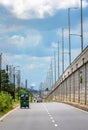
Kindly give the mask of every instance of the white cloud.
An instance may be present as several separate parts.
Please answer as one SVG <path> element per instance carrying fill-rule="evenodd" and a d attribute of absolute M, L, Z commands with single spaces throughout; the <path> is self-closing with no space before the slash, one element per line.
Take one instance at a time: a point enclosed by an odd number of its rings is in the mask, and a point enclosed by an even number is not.
<path fill-rule="evenodd" d="M 16 55 L 18 54 L 13 54 L 13 55 L 9 53 L 4 53 L 3 56 L 4 57 L 3 60 L 4 58 L 9 60 L 7 61 L 10 65 L 11 64 L 18 66 L 18 65 L 25 69 L 29 70 L 28 71 L 36 69 L 39 69 L 46 68 L 47 64 L 48 66 L 51 60 L 51 57 L 37 57 L 31 56 L 31 57 L 28 55 L 20 54 Z"/>
<path fill-rule="evenodd" d="M 48 66 L 51 60 L 51 57 L 30 57 L 29 60 L 29 64 L 26 64 L 26 68 L 30 71 L 30 70 L 39 69 L 39 70 L 43 68 L 46 68 L 47 64 Z"/>
<path fill-rule="evenodd" d="M 22 80 L 23 82 L 23 79 L 27 77 L 28 81 L 29 80 L 31 81 L 28 83 L 36 82 L 34 83 L 39 82 L 40 82 L 47 73 L 49 66 L 50 68 L 51 57 L 31 57 L 28 55 L 13 55 L 8 53 L 4 53 L 3 56 L 3 58 L 1 59 L 5 60 L 6 64 L 5 62 L 4 65 L 13 65 L 13 67 L 16 66 L 20 66 L 19 69 L 21 70 L 21 74 Z M 8 59 L 8 60 L 6 63 L 6 59 Z"/>
<path fill-rule="evenodd" d="M 50 15 L 51 16 L 55 14 L 55 12 L 59 10 L 60 9 L 64 9 L 70 7 L 76 6 L 79 7 L 80 5 L 80 0 L 51 0 L 53 1 L 49 0 L 24 0 L 26 1 L 22 0 L 15 0 L 14 2 L 11 0 L 0 0 L 0 4 L 2 4 L 8 8 L 15 16 L 16 14 L 16 17 L 23 19 L 39 18 L 43 18 L 47 15 Z M 83 1 L 83 5 L 85 8 L 88 4 L 86 1 L 86 0 Z"/>
<path fill-rule="evenodd" d="M 58 47 L 58 43 L 52 42 L 51 48 L 52 47 L 53 48 L 57 48 Z"/>
<path fill-rule="evenodd" d="M 30 84 L 30 86 L 35 87 L 36 85 L 34 82 Z"/>
<path fill-rule="evenodd" d="M 7 44 L 7 42 L 9 46 L 13 46 L 18 48 L 21 49 L 21 48 L 25 49 L 33 47 L 35 47 L 41 44 L 42 38 L 41 34 L 37 31 L 33 30 L 31 30 L 28 32 L 23 36 L 24 35 L 18 35 L 20 34 L 16 35 L 17 34 L 10 36 L 6 36 L 6 35 L 2 37 L 1 36 L 0 42 L 3 44 Z"/>
<path fill-rule="evenodd" d="M 24 37 L 17 35 L 15 35 L 11 37 L 11 43 L 16 45 L 17 46 L 23 46 L 25 40 Z"/>
<path fill-rule="evenodd" d="M 0 32 L 1 36 L 2 34 L 14 31 L 14 32 L 18 30 L 21 30 L 25 27 L 23 26 L 19 25 L 21 26 L 17 26 L 14 24 L 9 26 L 3 23 L 0 23 Z"/>

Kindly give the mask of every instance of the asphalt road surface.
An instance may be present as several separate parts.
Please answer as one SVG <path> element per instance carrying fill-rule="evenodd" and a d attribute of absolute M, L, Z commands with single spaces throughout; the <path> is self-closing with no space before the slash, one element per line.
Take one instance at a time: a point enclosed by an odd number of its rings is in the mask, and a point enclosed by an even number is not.
<path fill-rule="evenodd" d="M 60 103 L 56 103 L 54 102 L 52 103 L 34 103 L 30 104 L 30 108 L 28 109 L 27 107 L 26 109 L 22 108 L 23 109 L 18 108 L 12 112 L 1 121 L 0 122 L 0 130 L 88 130 L 88 113 L 84 111 L 78 109 L 68 105 Z"/>

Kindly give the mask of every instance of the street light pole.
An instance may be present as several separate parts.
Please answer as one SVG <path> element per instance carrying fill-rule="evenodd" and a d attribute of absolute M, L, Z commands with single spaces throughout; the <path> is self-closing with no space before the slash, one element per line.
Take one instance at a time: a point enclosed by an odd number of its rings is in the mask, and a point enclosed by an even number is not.
<path fill-rule="evenodd" d="M 64 73 L 64 29 L 62 27 L 62 73 Z"/>
<path fill-rule="evenodd" d="M 70 31 L 70 23 L 71 25 L 70 20 L 70 9 L 77 9 L 77 7 L 73 7 L 75 8 L 68 8 L 68 27 L 69 39 L 69 66 L 71 63 L 71 39 L 70 35 L 72 35 Z"/>
<path fill-rule="evenodd" d="M 51 61 L 51 75 L 52 79 L 51 77 L 52 81 L 52 87 L 53 85 L 53 70 L 52 63 L 52 59 Z"/>
<path fill-rule="evenodd" d="M 54 72 L 55 82 L 56 84 L 56 53 L 54 51 Z"/>
<path fill-rule="evenodd" d="M 80 35 L 76 34 L 71 34 L 70 31 L 70 9 L 72 8 L 68 8 L 68 19 L 69 33 L 69 63 L 71 63 L 71 44 L 70 35 L 80 36 L 81 38 L 81 51 L 83 51 L 83 17 L 82 4 L 82 0 L 80 0 L 80 22 L 81 30 L 81 34 Z M 73 8 L 76 9 L 78 8 Z"/>
<path fill-rule="evenodd" d="M 69 34 L 69 66 L 71 63 L 71 44 L 70 31 L 70 8 L 68 8 L 68 22 Z"/>
<path fill-rule="evenodd" d="M 80 16 L 81 14 L 81 51 L 83 51 L 83 18 L 82 5 L 82 0 L 81 1 L 81 7 L 80 10 L 81 8 L 80 14 L 81 12 Z"/>
<path fill-rule="evenodd" d="M 59 69 L 60 71 L 59 66 L 59 40 L 58 43 L 58 78 L 59 80 L 60 72 Z"/>

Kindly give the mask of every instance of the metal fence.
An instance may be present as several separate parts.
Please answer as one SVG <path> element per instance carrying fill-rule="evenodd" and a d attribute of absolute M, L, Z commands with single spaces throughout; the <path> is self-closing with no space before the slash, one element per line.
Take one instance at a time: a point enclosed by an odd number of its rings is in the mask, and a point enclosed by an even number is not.
<path fill-rule="evenodd" d="M 47 98 L 48 101 L 59 101 L 70 102 L 74 102 L 76 103 L 88 105 L 88 48 L 87 46 L 84 50 L 72 63 L 63 74 L 52 88 L 52 90 L 48 93 Z"/>

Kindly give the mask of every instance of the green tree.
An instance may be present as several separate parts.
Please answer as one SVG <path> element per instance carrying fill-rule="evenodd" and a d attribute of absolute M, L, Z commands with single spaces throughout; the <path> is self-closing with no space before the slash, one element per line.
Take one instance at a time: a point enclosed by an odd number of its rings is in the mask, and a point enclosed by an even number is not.
<path fill-rule="evenodd" d="M 1 70 L 1 90 L 3 91 L 7 91 L 7 93 L 10 88 L 10 85 L 8 73 L 7 74 L 6 70 Z"/>

